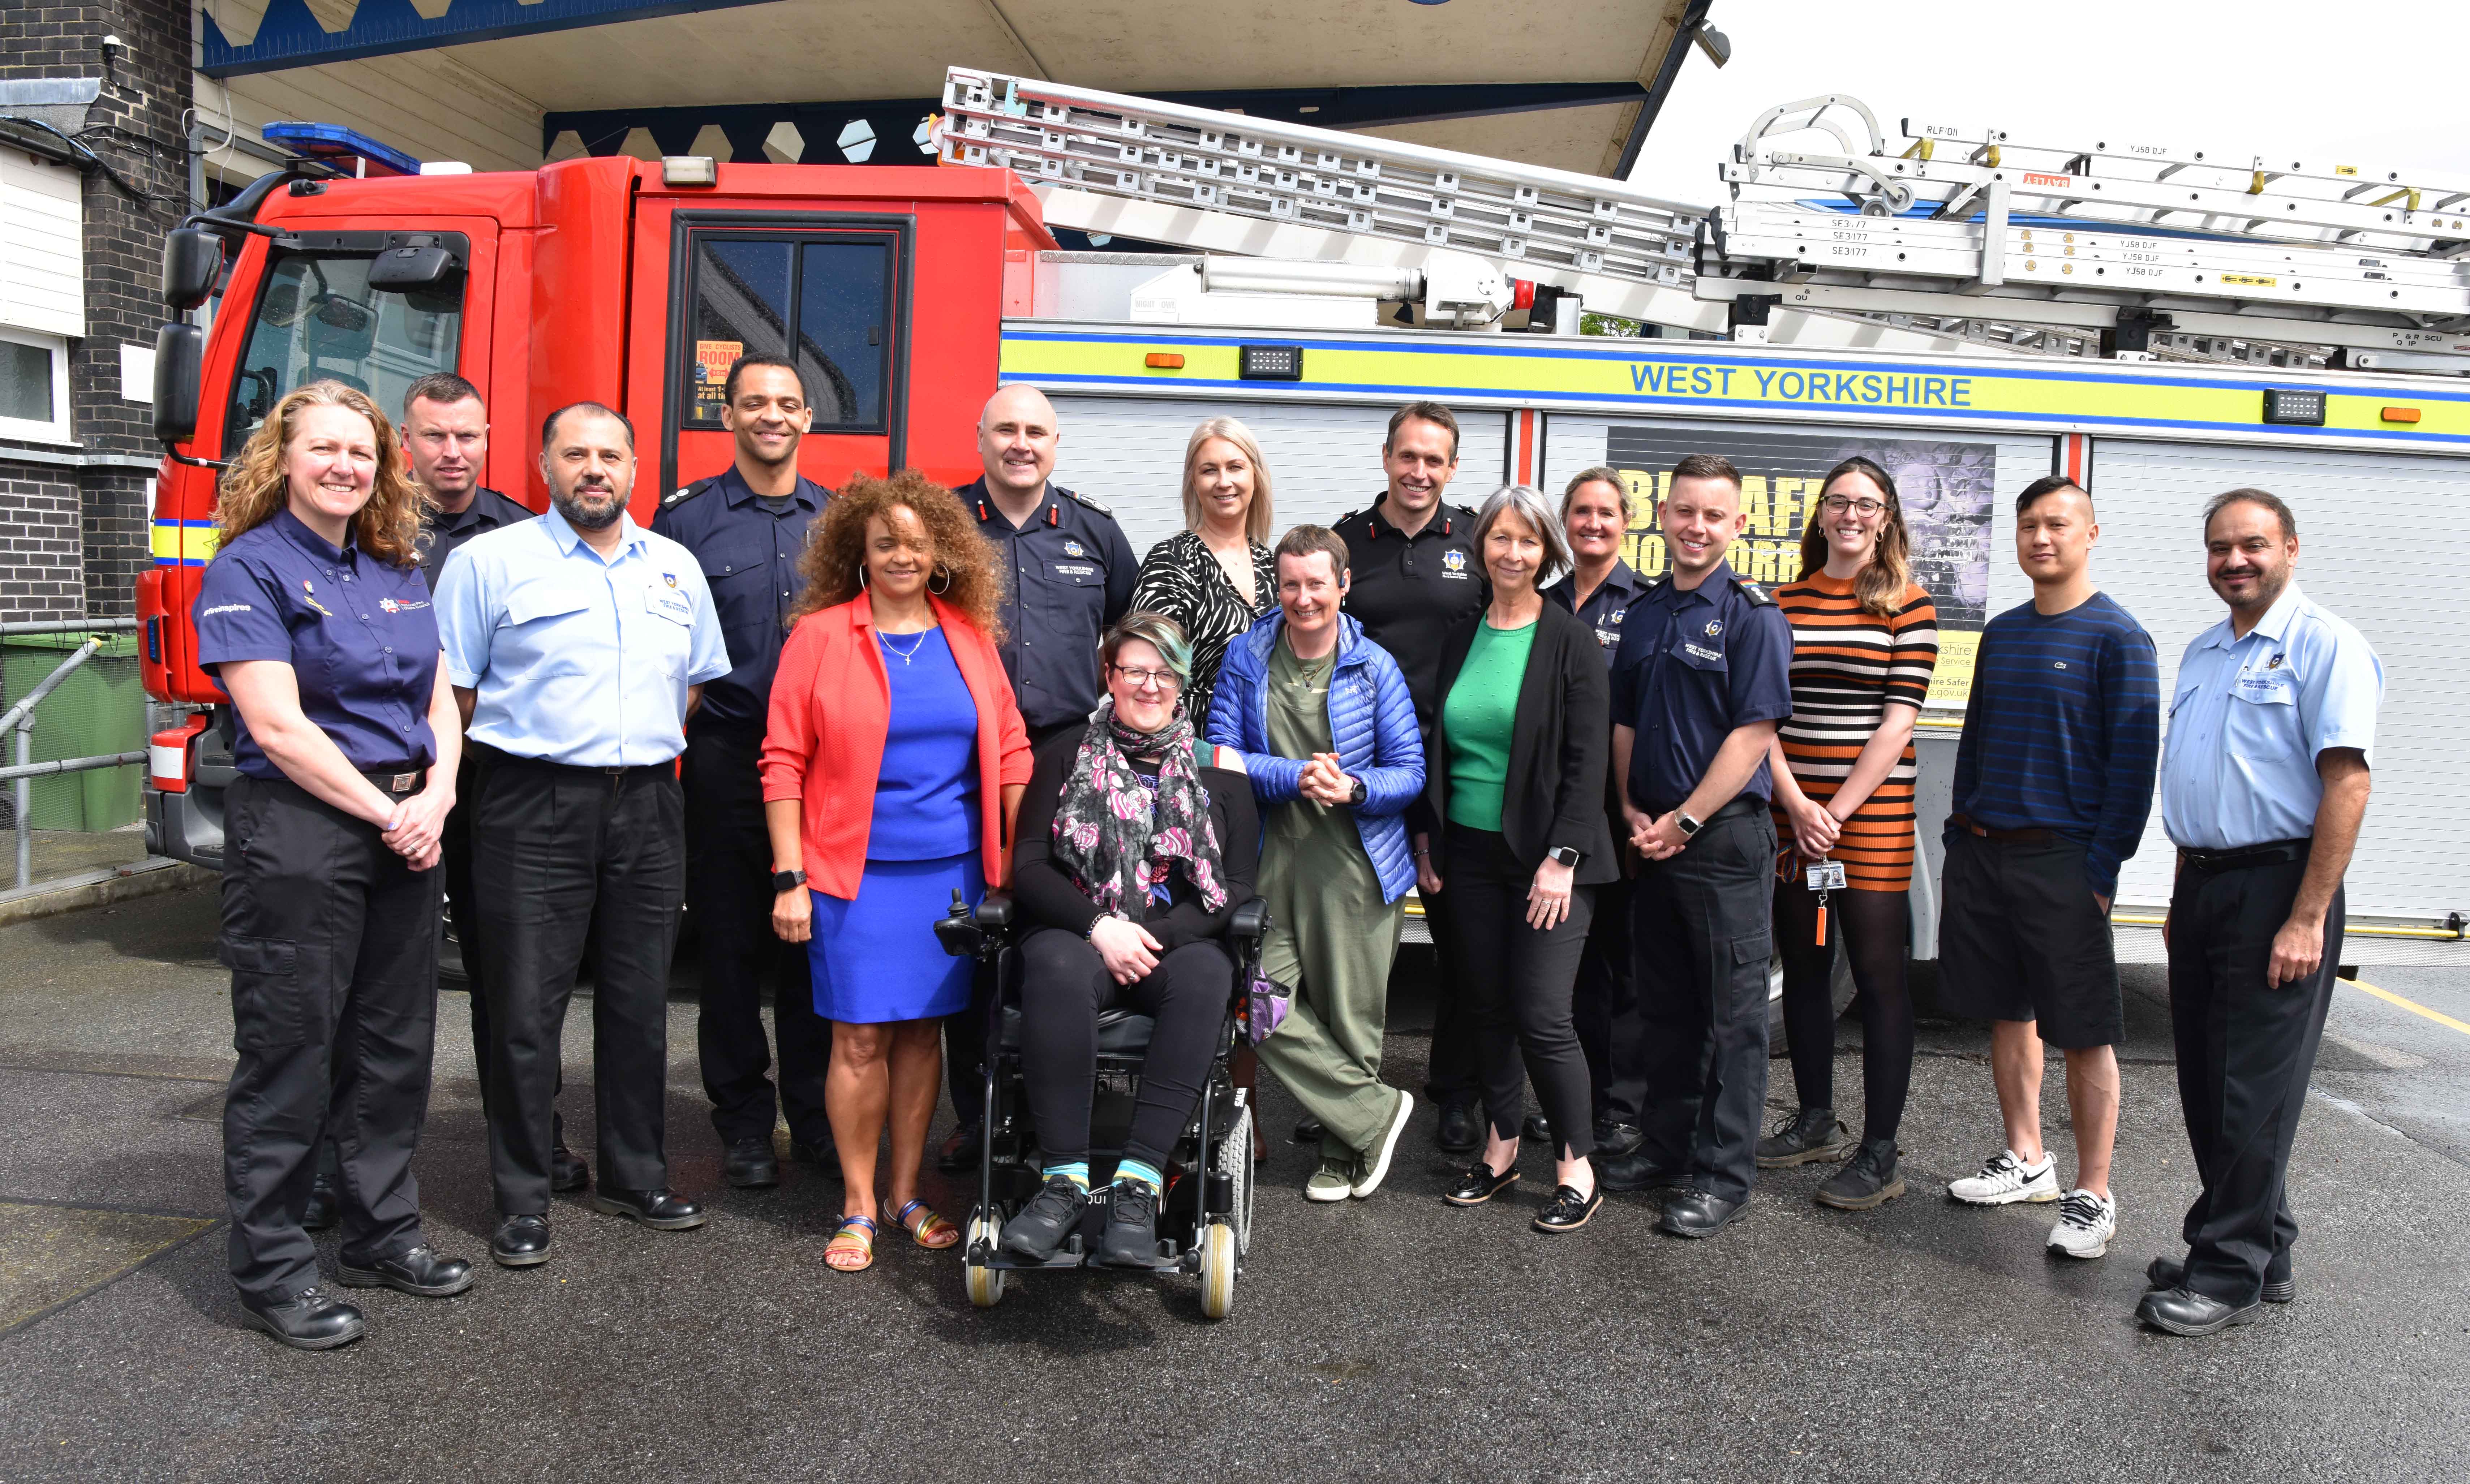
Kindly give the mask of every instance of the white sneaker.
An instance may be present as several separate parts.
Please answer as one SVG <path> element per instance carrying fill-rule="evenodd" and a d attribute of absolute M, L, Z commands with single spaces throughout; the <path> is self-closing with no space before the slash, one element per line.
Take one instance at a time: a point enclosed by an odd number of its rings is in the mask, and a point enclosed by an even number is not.
<path fill-rule="evenodd" d="M 2053 1156 L 2046 1148 L 2039 1163 L 2026 1166 L 2011 1148 L 1987 1160 L 1977 1174 L 1950 1182 L 1946 1190 L 1952 1198 L 1975 1205 L 2002 1205 L 2020 1201 L 2044 1202 L 2060 1199 Z"/>
<path fill-rule="evenodd" d="M 2047 1247 L 2080 1259 L 2098 1259 L 2106 1254 L 2108 1243 L 2116 1232 L 2116 1205 L 2114 1200 L 2080 1188 L 2068 1192 L 2059 1200 L 2060 1217 L 2048 1235 Z"/>
<path fill-rule="evenodd" d="M 1374 1148 L 1363 1153 L 1363 1173 L 1351 1187 L 1351 1194 L 1359 1199 L 1374 1193 L 1382 1183 L 1389 1167 L 1395 1148 L 1409 1122 L 1414 1101 L 1404 1089 L 1400 1089 L 1398 1106 L 1390 1124 Z"/>

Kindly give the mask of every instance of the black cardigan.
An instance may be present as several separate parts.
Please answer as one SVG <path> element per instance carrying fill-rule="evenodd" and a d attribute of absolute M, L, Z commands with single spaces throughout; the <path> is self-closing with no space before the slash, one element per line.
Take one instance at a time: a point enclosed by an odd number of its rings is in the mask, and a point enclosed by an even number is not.
<path fill-rule="evenodd" d="M 1532 870 L 1551 848 L 1567 846 L 1583 852 L 1574 882 L 1589 886 L 1617 880 L 1621 873 L 1604 806 L 1611 740 L 1609 679 L 1593 628 L 1548 599 L 1543 609 L 1517 698 L 1512 742 L 1503 792 L 1503 835 L 1522 866 Z M 1450 763 L 1446 734 L 1438 713 L 1460 674 L 1486 609 L 1454 624 L 1444 642 L 1433 730 L 1428 751 L 1425 802 L 1433 827 L 1430 843 L 1433 869 L 1447 881 L 1445 848 Z"/>
<path fill-rule="evenodd" d="M 1078 725 L 1041 744 L 1018 814 L 1013 893 L 1028 925 L 1058 927 L 1084 936 L 1101 913 L 1097 904 L 1075 885 L 1072 877 L 1052 856 L 1055 812 L 1087 728 Z M 1216 914 L 1206 912 L 1181 871 L 1171 877 L 1169 905 L 1149 902 L 1138 919 L 1167 950 L 1223 936 L 1234 908 L 1252 898 L 1259 849 L 1257 813 L 1249 779 L 1242 773 L 1213 767 L 1200 769 L 1221 850 L 1227 897 L 1225 907 Z"/>

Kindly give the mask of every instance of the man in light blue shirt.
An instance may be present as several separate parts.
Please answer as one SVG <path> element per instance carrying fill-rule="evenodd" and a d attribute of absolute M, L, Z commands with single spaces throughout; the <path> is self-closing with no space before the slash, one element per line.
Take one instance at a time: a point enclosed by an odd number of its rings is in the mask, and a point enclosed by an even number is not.
<path fill-rule="evenodd" d="M 450 557 L 436 598 L 447 666 L 482 779 L 474 806 L 474 873 L 491 1044 L 484 1097 L 499 1221 L 491 1255 L 506 1267 L 546 1263 L 563 1018 L 587 946 L 595 956 L 594 1058 L 600 1183 L 590 1197 L 595 1209 L 666 1230 L 703 1224 L 700 1206 L 668 1191 L 664 1146 L 667 976 L 684 889 L 683 801 L 674 765 L 703 685 L 732 668 L 700 567 L 686 547 L 636 525 L 625 510 L 637 475 L 632 426 L 618 413 L 594 403 L 555 411 L 543 426 L 541 466 L 553 501 L 548 514 L 477 537 Z"/>
<path fill-rule="evenodd" d="M 2256 1319 L 2262 1303 L 2295 1298 L 2290 1252 L 2297 1230 L 2285 1196 L 2287 1168 L 2330 1000 L 2344 921 L 2342 883 L 2369 794 L 2369 763 L 2384 676 L 2376 654 L 2357 629 L 2309 600 L 2292 579 L 2300 550 L 2295 514 L 2272 493 L 2240 488 L 2214 499 L 2204 511 L 2207 579 L 2230 614 L 2187 647 L 2172 694 L 2161 782 L 2164 824 L 2179 854 L 2166 931 L 2179 1084 L 2202 1191 L 2183 1219 L 2186 1260 L 2155 1259 L 2138 1318 L 2170 1333 L 2205 1334 Z"/>

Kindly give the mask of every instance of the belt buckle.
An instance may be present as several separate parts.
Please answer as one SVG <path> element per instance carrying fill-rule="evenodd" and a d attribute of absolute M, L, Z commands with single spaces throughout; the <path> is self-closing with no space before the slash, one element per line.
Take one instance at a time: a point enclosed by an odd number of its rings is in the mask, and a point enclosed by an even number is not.
<path fill-rule="evenodd" d="M 393 774 L 389 792 L 401 794 L 407 792 L 412 788 L 417 778 L 417 774 L 412 772 Z"/>

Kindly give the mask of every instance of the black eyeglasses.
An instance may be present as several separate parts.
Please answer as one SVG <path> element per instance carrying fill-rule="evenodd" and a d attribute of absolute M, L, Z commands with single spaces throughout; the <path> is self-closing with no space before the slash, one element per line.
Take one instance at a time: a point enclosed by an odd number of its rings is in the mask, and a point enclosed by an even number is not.
<path fill-rule="evenodd" d="M 1165 690 L 1178 689 L 1183 682 L 1172 669 L 1129 667 L 1119 665 L 1114 667 L 1116 672 L 1135 689 L 1146 688 L 1153 685 Z"/>
<path fill-rule="evenodd" d="M 1865 517 L 1877 514 L 1886 508 L 1885 502 L 1875 499 L 1839 496 L 1829 496 L 1822 500 L 1822 508 L 1829 514 L 1841 514 L 1848 510 L 1856 511 Z"/>

